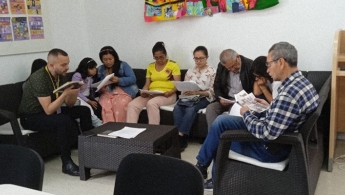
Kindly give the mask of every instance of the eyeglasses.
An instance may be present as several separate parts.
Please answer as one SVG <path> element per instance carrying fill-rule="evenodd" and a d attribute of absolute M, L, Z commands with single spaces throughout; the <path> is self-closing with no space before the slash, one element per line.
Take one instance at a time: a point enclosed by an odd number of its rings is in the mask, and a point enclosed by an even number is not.
<path fill-rule="evenodd" d="M 194 61 L 202 61 L 207 58 L 205 57 L 194 57 L 194 59 L 193 57 Z"/>
<path fill-rule="evenodd" d="M 166 58 L 166 56 L 154 56 L 153 59 L 156 60 L 162 60 Z"/>
<path fill-rule="evenodd" d="M 237 56 L 233 64 L 233 65 L 227 67 L 224 65 L 226 65 L 224 62 L 223 66 L 228 70 L 230 70 L 236 67 L 237 63 Z"/>
<path fill-rule="evenodd" d="M 279 60 L 281 58 L 279 58 L 268 62 L 266 62 L 266 66 L 269 68 L 270 67 L 270 63 L 274 62 Z"/>

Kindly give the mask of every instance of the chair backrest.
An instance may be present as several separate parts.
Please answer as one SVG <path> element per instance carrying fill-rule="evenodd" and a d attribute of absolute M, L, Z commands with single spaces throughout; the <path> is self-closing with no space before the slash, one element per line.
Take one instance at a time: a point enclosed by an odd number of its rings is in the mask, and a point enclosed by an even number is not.
<path fill-rule="evenodd" d="M 120 163 L 116 177 L 114 194 L 119 195 L 129 195 L 133 194 L 148 195 L 174 194 L 197 195 L 203 194 L 203 178 L 199 170 L 192 164 L 183 160 L 170 157 L 151 154 L 129 154 Z"/>
<path fill-rule="evenodd" d="M 13 184 L 41 191 L 43 182 L 44 170 L 44 164 L 42 158 L 34 151 L 28 148 L 23 147 L 14 145 L 10 145 L 0 144 L 0 184 Z"/>
<path fill-rule="evenodd" d="M 317 131 L 317 121 L 319 117 L 321 114 L 323 106 L 327 99 L 329 94 L 330 88 L 331 77 L 330 75 L 322 87 L 319 92 L 319 96 L 320 102 L 316 110 L 308 119 L 301 127 L 299 132 L 301 133 L 303 137 L 304 143 L 306 146 L 309 142 L 310 141 L 315 142 L 320 141 L 324 141 L 322 140 L 318 140 Z"/>

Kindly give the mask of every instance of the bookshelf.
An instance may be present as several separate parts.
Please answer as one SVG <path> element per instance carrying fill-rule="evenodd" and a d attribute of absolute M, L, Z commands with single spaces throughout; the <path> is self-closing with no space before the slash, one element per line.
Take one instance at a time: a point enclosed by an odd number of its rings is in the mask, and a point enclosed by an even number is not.
<path fill-rule="evenodd" d="M 340 67 L 345 66 L 345 30 L 338 30 L 335 34 L 334 40 L 333 63 L 332 75 L 331 96 L 330 126 L 329 143 L 329 150 L 328 167 L 328 171 L 332 171 L 333 167 L 334 153 L 336 144 L 337 134 L 339 132 L 345 132 L 345 92 L 344 94 L 345 88 L 345 69 L 340 71 Z"/>

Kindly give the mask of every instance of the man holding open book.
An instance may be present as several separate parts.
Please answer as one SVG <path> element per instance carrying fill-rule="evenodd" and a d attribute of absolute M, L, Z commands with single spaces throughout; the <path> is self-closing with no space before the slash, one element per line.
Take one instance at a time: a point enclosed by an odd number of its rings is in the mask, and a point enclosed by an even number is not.
<path fill-rule="evenodd" d="M 75 165 L 70 156 L 71 155 L 69 139 L 70 133 L 70 127 L 73 119 L 79 118 L 82 131 L 86 131 L 92 129 L 91 116 L 90 111 L 87 107 L 81 106 L 74 106 L 80 88 L 75 88 L 74 84 L 61 91 L 53 92 L 68 81 L 65 76 L 69 68 L 69 58 L 67 53 L 60 49 L 52 49 L 48 54 L 48 63 L 45 67 L 38 70 L 29 77 L 23 89 L 23 94 L 19 110 L 21 124 L 25 129 L 29 129 L 35 131 L 54 131 L 61 151 L 61 158 L 63 163 L 62 172 L 74 176 L 79 176 L 79 167 Z M 62 108 L 61 106 L 64 102 L 67 106 Z"/>
<path fill-rule="evenodd" d="M 274 140 L 285 132 L 293 132 L 298 129 L 303 122 L 307 120 L 311 113 L 315 111 L 320 101 L 319 96 L 314 87 L 302 74 L 297 67 L 297 51 L 294 46 L 286 42 L 280 42 L 273 45 L 269 50 L 266 63 L 267 71 L 274 81 L 282 81 L 281 85 L 278 89 L 278 94 L 270 104 L 261 99 L 256 99 L 261 103 L 269 105 L 267 112 L 257 113 L 250 111 L 248 106 L 243 106 L 240 111 L 242 117 L 227 115 L 220 115 L 212 124 L 210 130 L 201 148 L 197 157 L 197 166 L 205 178 L 207 178 L 207 168 L 215 158 L 217 153 L 217 149 L 221 134 L 225 131 L 231 130 L 246 129 L 257 138 L 264 140 L 261 142 L 232 142 L 230 150 L 262 162 L 279 162 L 285 160 L 289 155 L 291 148 L 283 145 L 270 144 L 265 140 Z M 207 189 L 213 188 L 213 181 L 211 179 L 206 182 L 205 187 Z"/>

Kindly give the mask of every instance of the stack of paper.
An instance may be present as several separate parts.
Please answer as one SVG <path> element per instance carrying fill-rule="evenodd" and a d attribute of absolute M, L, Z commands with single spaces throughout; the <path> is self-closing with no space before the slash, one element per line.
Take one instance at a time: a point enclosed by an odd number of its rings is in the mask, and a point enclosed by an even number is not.
<path fill-rule="evenodd" d="M 146 128 L 137 128 L 129 127 L 125 126 L 123 129 L 116 131 L 113 132 L 108 134 L 109 136 L 116 137 L 120 137 L 129 139 L 131 138 L 135 138 L 137 135 L 146 130 Z"/>

